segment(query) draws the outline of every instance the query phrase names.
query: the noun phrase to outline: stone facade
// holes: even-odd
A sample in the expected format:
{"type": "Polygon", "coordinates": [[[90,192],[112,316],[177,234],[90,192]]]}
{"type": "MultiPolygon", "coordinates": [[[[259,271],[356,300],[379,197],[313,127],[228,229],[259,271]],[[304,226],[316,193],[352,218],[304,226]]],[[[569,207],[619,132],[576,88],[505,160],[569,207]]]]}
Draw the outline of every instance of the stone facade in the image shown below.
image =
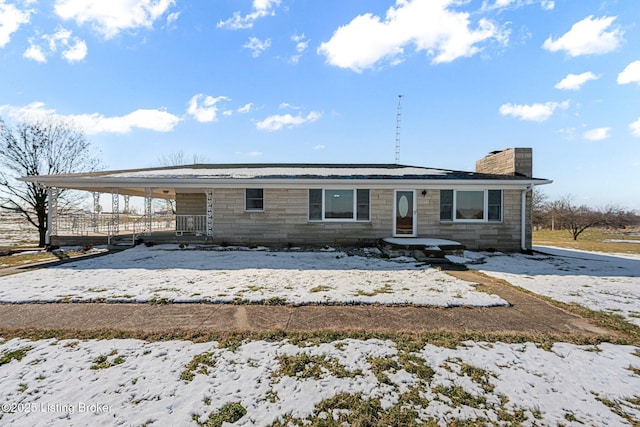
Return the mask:
{"type": "Polygon", "coordinates": [[[483,173],[515,176],[532,177],[532,161],[533,157],[531,148],[511,148],[500,151],[491,153],[476,162],[476,172],[483,173]]]}
{"type": "MultiPolygon", "coordinates": [[[[378,239],[393,236],[394,189],[370,189],[371,221],[322,222],[308,220],[308,189],[264,189],[264,211],[245,211],[244,205],[245,189],[227,188],[214,188],[213,193],[214,230],[213,243],[279,245],[370,245],[378,239]]],[[[464,244],[470,249],[494,249],[504,251],[519,251],[521,235],[521,190],[503,190],[503,222],[472,223],[440,221],[440,190],[428,190],[424,196],[420,189],[416,193],[417,223],[417,236],[453,240],[464,244]]],[[[206,198],[203,189],[201,193],[178,193],[176,199],[177,215],[204,215],[206,211],[206,198]]]]}

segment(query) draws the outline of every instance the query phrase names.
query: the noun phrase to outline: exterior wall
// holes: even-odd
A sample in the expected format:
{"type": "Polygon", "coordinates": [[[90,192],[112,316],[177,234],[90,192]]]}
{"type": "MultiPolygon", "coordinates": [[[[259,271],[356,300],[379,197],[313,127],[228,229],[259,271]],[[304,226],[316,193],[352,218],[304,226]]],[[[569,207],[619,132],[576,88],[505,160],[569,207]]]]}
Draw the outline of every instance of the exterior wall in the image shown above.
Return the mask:
{"type": "Polygon", "coordinates": [[[339,244],[352,245],[369,244],[382,237],[388,237],[391,233],[393,205],[392,205],[393,191],[371,190],[371,222],[317,222],[308,220],[308,189],[264,189],[264,212],[248,212],[244,210],[244,189],[213,189],[214,199],[214,241],[235,244],[249,244],[312,245],[339,244]]]}
{"type": "Polygon", "coordinates": [[[440,238],[457,241],[465,245],[469,250],[482,250],[493,249],[501,251],[512,252],[521,250],[521,190],[503,190],[503,222],[464,223],[464,222],[440,221],[440,190],[429,190],[426,196],[418,195],[418,235],[422,237],[440,238]]]}
{"type": "MultiPolygon", "coordinates": [[[[244,189],[226,189],[214,188],[213,192],[214,200],[214,234],[213,239],[214,243],[281,245],[362,245],[371,244],[378,239],[393,236],[394,191],[374,189],[370,191],[371,222],[321,222],[308,220],[308,189],[264,189],[264,212],[249,212],[244,210],[244,189]]],[[[468,223],[440,221],[440,190],[430,190],[423,196],[419,188],[416,192],[417,224],[417,236],[453,240],[464,244],[470,249],[493,249],[503,251],[519,251],[521,240],[521,190],[503,190],[503,221],[498,223],[468,223]]],[[[206,199],[204,192],[200,193],[177,194],[176,209],[178,215],[204,215],[206,211],[206,199]]],[[[527,233],[530,248],[530,225],[527,233]]]]}
{"type": "Polygon", "coordinates": [[[178,193],[176,195],[176,215],[206,215],[206,197],[205,193],[178,193]]]}

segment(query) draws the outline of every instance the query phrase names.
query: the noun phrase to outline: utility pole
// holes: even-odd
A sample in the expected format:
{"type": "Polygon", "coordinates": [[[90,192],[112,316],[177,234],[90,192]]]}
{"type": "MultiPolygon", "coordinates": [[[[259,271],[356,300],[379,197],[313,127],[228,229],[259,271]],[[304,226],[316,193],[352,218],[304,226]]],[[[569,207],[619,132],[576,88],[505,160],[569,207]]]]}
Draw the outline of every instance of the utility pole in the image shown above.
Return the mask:
{"type": "Polygon", "coordinates": [[[403,95],[399,94],[398,97],[397,111],[396,124],[396,133],[395,156],[395,163],[399,165],[400,159],[400,141],[401,119],[401,102],[403,95]]]}

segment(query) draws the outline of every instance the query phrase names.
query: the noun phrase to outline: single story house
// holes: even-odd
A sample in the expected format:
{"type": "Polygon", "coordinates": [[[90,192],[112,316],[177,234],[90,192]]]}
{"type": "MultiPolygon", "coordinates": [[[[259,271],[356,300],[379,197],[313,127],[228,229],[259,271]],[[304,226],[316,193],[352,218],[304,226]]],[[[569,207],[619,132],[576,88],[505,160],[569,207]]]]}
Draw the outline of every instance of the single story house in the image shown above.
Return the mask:
{"type": "Polygon", "coordinates": [[[475,172],[469,172],[392,164],[200,164],[183,166],[25,177],[21,179],[48,187],[50,196],[49,234],[50,244],[70,244],[99,239],[132,238],[157,239],[161,237],[203,242],[250,245],[367,245],[386,237],[409,238],[421,237],[454,240],[471,249],[493,249],[505,251],[529,250],[531,246],[531,190],[535,185],[548,184],[551,180],[532,178],[532,150],[528,148],[510,148],[490,154],[477,162],[475,172]],[[58,211],[57,195],[61,189],[85,190],[94,194],[94,211],[83,218],[77,214],[70,217],[58,211]],[[128,206],[130,196],[144,197],[144,213],[131,219],[128,206]],[[173,200],[176,208],[160,217],[151,204],[154,199],[173,200]],[[99,213],[99,197],[101,193],[111,194],[113,210],[109,213],[99,213]],[[121,209],[121,197],[126,208],[121,209]]]}

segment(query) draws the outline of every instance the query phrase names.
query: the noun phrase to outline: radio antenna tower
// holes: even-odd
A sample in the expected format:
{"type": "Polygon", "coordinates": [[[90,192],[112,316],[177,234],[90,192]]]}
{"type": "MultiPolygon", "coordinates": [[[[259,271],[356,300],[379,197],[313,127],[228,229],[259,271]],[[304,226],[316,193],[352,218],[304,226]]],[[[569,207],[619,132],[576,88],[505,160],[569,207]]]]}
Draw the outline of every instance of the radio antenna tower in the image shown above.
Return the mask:
{"type": "Polygon", "coordinates": [[[399,165],[400,159],[400,141],[401,119],[401,102],[403,95],[398,95],[397,113],[396,120],[396,131],[395,154],[395,163],[399,165]]]}

